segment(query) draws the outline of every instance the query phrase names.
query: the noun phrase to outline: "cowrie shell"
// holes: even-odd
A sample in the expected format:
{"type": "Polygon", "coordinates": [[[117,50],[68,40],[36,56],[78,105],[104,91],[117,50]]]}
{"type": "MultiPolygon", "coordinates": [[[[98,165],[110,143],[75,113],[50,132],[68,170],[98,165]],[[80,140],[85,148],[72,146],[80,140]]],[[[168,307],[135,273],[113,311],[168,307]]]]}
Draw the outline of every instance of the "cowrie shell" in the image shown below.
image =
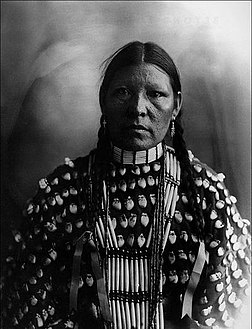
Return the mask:
{"type": "Polygon", "coordinates": [[[233,292],[229,295],[228,300],[228,302],[232,304],[235,302],[236,298],[236,294],[237,293],[233,292]]]}
{"type": "Polygon", "coordinates": [[[119,199],[118,198],[114,198],[113,203],[112,201],[112,205],[115,209],[120,210],[121,210],[121,203],[119,199]]]}
{"type": "Polygon", "coordinates": [[[137,220],[137,215],[135,214],[131,214],[129,220],[129,225],[132,229],[135,225],[137,220]]]}
{"type": "Polygon", "coordinates": [[[117,187],[115,183],[112,183],[110,187],[110,191],[113,193],[115,193],[117,189],[117,187]]]}
{"type": "Polygon", "coordinates": [[[91,287],[92,285],[93,287],[94,281],[93,276],[92,275],[88,273],[87,275],[86,273],[85,283],[86,281],[87,286],[91,287]]]}
{"type": "Polygon", "coordinates": [[[111,163],[111,167],[110,174],[113,178],[114,177],[116,176],[116,170],[115,166],[111,163]]]}
{"type": "Polygon", "coordinates": [[[205,320],[205,324],[210,327],[211,325],[212,327],[212,324],[217,320],[213,318],[209,318],[205,320]]]}
{"type": "Polygon", "coordinates": [[[200,298],[199,303],[199,304],[203,305],[208,303],[208,301],[207,296],[204,296],[200,298]]]}
{"type": "Polygon", "coordinates": [[[222,302],[218,308],[219,311],[222,312],[225,310],[226,306],[226,302],[224,300],[223,304],[222,302]]]}
{"type": "Polygon", "coordinates": [[[150,166],[147,164],[145,164],[142,168],[143,173],[148,173],[150,170],[150,166]]]}
{"type": "Polygon", "coordinates": [[[216,290],[217,292],[221,292],[222,291],[224,286],[223,283],[223,282],[216,284],[216,290]]]}
{"type": "Polygon", "coordinates": [[[183,270],[181,274],[180,275],[180,281],[183,285],[184,284],[189,280],[189,277],[188,270],[183,270]]]}
{"type": "Polygon", "coordinates": [[[242,274],[242,270],[241,269],[238,269],[234,272],[233,272],[232,276],[236,279],[238,279],[242,274]]]}
{"type": "Polygon", "coordinates": [[[217,182],[218,181],[218,177],[216,175],[212,175],[211,177],[212,181],[217,182]]]}
{"type": "Polygon", "coordinates": [[[200,173],[202,170],[202,166],[198,164],[196,164],[193,166],[196,172],[200,173]]]}
{"type": "Polygon", "coordinates": [[[242,300],[241,299],[237,299],[233,304],[233,305],[235,308],[239,308],[242,304],[242,300]]]}
{"type": "Polygon", "coordinates": [[[202,184],[205,189],[209,188],[210,182],[209,184],[209,180],[205,178],[202,183],[202,184]]]}
{"type": "Polygon", "coordinates": [[[196,258],[195,254],[193,254],[193,253],[189,251],[188,257],[191,263],[195,263],[194,262],[196,258]]]}
{"type": "Polygon", "coordinates": [[[117,241],[118,245],[119,248],[123,246],[125,242],[123,236],[122,235],[118,235],[117,237],[117,241]]]}
{"type": "Polygon", "coordinates": [[[210,179],[212,177],[212,173],[208,170],[206,170],[206,174],[210,179]]]}
{"type": "Polygon", "coordinates": [[[138,181],[138,186],[142,188],[145,188],[146,186],[146,180],[143,178],[139,178],[138,181]]]}
{"type": "Polygon", "coordinates": [[[77,228],[81,228],[83,225],[83,221],[81,220],[77,220],[79,221],[76,221],[75,225],[77,228]]]}
{"type": "Polygon", "coordinates": [[[65,230],[67,233],[71,233],[72,231],[72,226],[71,222],[69,222],[65,224],[65,230]]]}
{"type": "Polygon", "coordinates": [[[56,176],[56,178],[52,180],[51,185],[58,185],[59,180],[56,176]]]}
{"type": "Polygon", "coordinates": [[[67,190],[65,190],[62,192],[62,196],[65,197],[65,198],[69,196],[69,191],[67,190]]]}
{"type": "Polygon", "coordinates": [[[171,251],[170,253],[169,251],[168,258],[169,261],[172,265],[174,263],[176,259],[175,255],[173,251],[171,251]]]}
{"type": "Polygon", "coordinates": [[[117,225],[117,222],[115,217],[113,217],[111,221],[113,228],[115,229],[117,225]]]}
{"type": "Polygon", "coordinates": [[[195,179],[194,179],[196,186],[200,187],[201,185],[202,187],[202,179],[203,178],[199,177],[195,179]]]}
{"type": "Polygon", "coordinates": [[[236,234],[233,234],[230,239],[230,242],[233,244],[237,242],[238,238],[236,234]]]}
{"type": "Polygon", "coordinates": [[[127,244],[132,247],[134,242],[134,234],[130,234],[127,239],[127,244]]]}
{"type": "Polygon", "coordinates": [[[114,177],[115,177],[116,173],[115,169],[112,169],[110,173],[111,176],[114,177]]]}
{"type": "Polygon", "coordinates": [[[176,210],[175,213],[175,215],[174,216],[177,222],[177,223],[181,223],[183,219],[183,218],[180,211],[176,210]]]}
{"type": "Polygon", "coordinates": [[[63,204],[63,200],[58,193],[55,197],[56,201],[58,205],[62,205],[63,204]]]}
{"type": "Polygon", "coordinates": [[[240,249],[239,251],[238,249],[238,256],[240,259],[244,259],[246,254],[245,254],[244,250],[240,249]]]}
{"type": "Polygon", "coordinates": [[[52,188],[48,185],[45,190],[46,193],[50,193],[51,189],[52,188]]]}
{"type": "Polygon", "coordinates": [[[130,211],[134,206],[134,202],[130,196],[129,195],[125,202],[125,206],[128,211],[130,211]]]}
{"type": "Polygon", "coordinates": [[[136,183],[135,179],[130,179],[132,180],[129,180],[128,184],[130,189],[134,189],[136,184],[136,183]]]}
{"type": "Polygon", "coordinates": [[[155,185],[155,181],[153,177],[154,176],[149,175],[147,178],[147,184],[150,186],[154,186],[155,185]]]}
{"type": "Polygon", "coordinates": [[[140,248],[144,245],[145,241],[145,238],[143,234],[142,234],[138,237],[137,241],[140,248]]]}
{"type": "Polygon", "coordinates": [[[55,198],[51,197],[48,198],[48,203],[52,206],[53,206],[57,203],[56,202],[55,198]]]}
{"type": "Polygon", "coordinates": [[[238,281],[238,283],[239,287],[243,288],[247,285],[248,281],[244,278],[242,280],[238,281]]]}
{"type": "Polygon", "coordinates": [[[124,214],[122,215],[121,215],[119,219],[120,225],[124,228],[126,228],[128,225],[128,220],[125,214],[124,214]]]}
{"type": "Polygon", "coordinates": [[[71,180],[71,176],[70,173],[66,172],[68,173],[66,173],[63,175],[62,176],[63,179],[67,180],[71,180]]]}
{"type": "Polygon", "coordinates": [[[185,259],[186,261],[187,257],[187,256],[185,252],[183,251],[185,250],[178,250],[178,255],[179,259],[185,259]]]}
{"type": "Polygon", "coordinates": [[[46,178],[43,178],[39,180],[39,186],[41,189],[45,189],[47,187],[48,183],[46,178]]]}
{"type": "Polygon", "coordinates": [[[224,181],[225,177],[226,176],[222,173],[218,173],[217,176],[217,177],[222,183],[224,181]]]}
{"type": "Polygon", "coordinates": [[[120,169],[119,167],[119,173],[123,176],[126,172],[126,168],[125,167],[121,167],[120,169]]]}
{"type": "Polygon", "coordinates": [[[176,237],[177,239],[175,232],[176,231],[170,231],[169,236],[169,240],[171,244],[174,244],[176,241],[176,237]]]}
{"type": "Polygon", "coordinates": [[[212,306],[211,306],[207,307],[207,308],[202,310],[201,313],[203,316],[206,316],[210,314],[212,309],[212,306]]]}
{"type": "Polygon", "coordinates": [[[215,223],[215,228],[219,229],[224,227],[224,224],[221,220],[217,220],[215,223]]]}
{"type": "Polygon", "coordinates": [[[187,219],[190,223],[193,219],[193,217],[190,213],[186,212],[185,215],[186,221],[187,219]]]}
{"type": "Polygon", "coordinates": [[[184,194],[183,193],[181,198],[183,203],[186,204],[188,203],[188,199],[186,195],[184,194]]]}
{"type": "Polygon", "coordinates": [[[146,227],[147,226],[149,222],[149,218],[147,214],[148,213],[142,213],[141,217],[141,221],[142,225],[146,227]]]}
{"type": "Polygon", "coordinates": [[[139,195],[138,198],[138,203],[141,208],[145,208],[147,205],[147,201],[144,195],[139,195]]]}
{"type": "Polygon", "coordinates": [[[210,281],[213,282],[220,280],[222,276],[221,272],[217,272],[212,274],[209,276],[210,281]]]}
{"type": "Polygon", "coordinates": [[[35,277],[31,277],[29,280],[29,283],[32,284],[32,285],[37,283],[37,279],[35,277]]]}
{"type": "Polygon", "coordinates": [[[192,241],[195,243],[197,243],[199,241],[197,236],[193,234],[191,234],[192,241]]]}
{"type": "Polygon", "coordinates": [[[228,313],[226,309],[223,314],[221,319],[224,321],[226,321],[228,318],[228,313]]]}
{"type": "Polygon", "coordinates": [[[206,203],[206,199],[207,198],[203,197],[202,204],[202,208],[204,211],[207,207],[206,203]]]}
{"type": "Polygon", "coordinates": [[[220,200],[216,202],[216,206],[218,209],[222,209],[224,207],[225,203],[223,200],[220,200]]]}
{"type": "Polygon", "coordinates": [[[233,204],[237,203],[237,201],[236,197],[232,196],[230,196],[230,199],[233,204]]]}
{"type": "Polygon", "coordinates": [[[70,187],[70,191],[69,189],[71,195],[77,195],[78,193],[78,192],[74,187],[70,187]]]}
{"type": "Polygon", "coordinates": [[[154,204],[155,206],[156,200],[156,195],[154,194],[150,194],[150,200],[153,206],[154,204]]]}
{"type": "Polygon", "coordinates": [[[126,192],[127,186],[126,182],[123,180],[122,179],[119,183],[119,189],[124,192],[126,192]]]}
{"type": "Polygon", "coordinates": [[[153,166],[153,170],[155,171],[159,171],[161,167],[160,163],[154,163],[153,166]]]}
{"type": "MultiPolygon", "coordinates": [[[[239,213],[235,213],[232,218],[233,218],[233,221],[236,222],[240,219],[240,214],[239,213]]],[[[231,209],[232,209],[232,208],[231,207],[231,209]]]]}
{"type": "Polygon", "coordinates": [[[170,282],[177,283],[178,281],[178,276],[176,272],[176,270],[170,270],[168,274],[168,278],[170,282]]]}
{"type": "Polygon", "coordinates": [[[225,296],[225,294],[223,293],[219,296],[218,301],[219,305],[223,303],[225,296]]]}
{"type": "Polygon", "coordinates": [[[223,190],[224,188],[224,187],[222,183],[218,182],[217,184],[217,188],[220,190],[223,190]]]}
{"type": "Polygon", "coordinates": [[[212,185],[209,186],[209,191],[212,192],[216,193],[215,192],[217,191],[215,187],[212,185]]]}
{"type": "Polygon", "coordinates": [[[223,247],[219,247],[221,248],[218,248],[217,253],[218,256],[220,257],[224,255],[225,253],[225,251],[223,247]]]}
{"type": "Polygon", "coordinates": [[[68,166],[73,168],[74,167],[74,163],[73,162],[69,157],[65,157],[65,159],[64,160],[66,165],[68,165],[68,166]]]}
{"type": "Polygon", "coordinates": [[[220,244],[220,240],[215,240],[211,241],[209,246],[211,247],[209,248],[215,248],[220,244]]]}
{"type": "Polygon", "coordinates": [[[188,240],[188,233],[185,231],[181,231],[180,238],[181,239],[182,239],[187,242],[188,240]]]}
{"type": "Polygon", "coordinates": [[[69,209],[72,214],[76,214],[77,212],[77,205],[73,204],[71,204],[69,208],[69,209]]]}
{"type": "Polygon", "coordinates": [[[57,252],[55,250],[51,249],[49,251],[49,256],[55,261],[57,257],[57,252]]]}
{"type": "Polygon", "coordinates": [[[137,166],[135,165],[131,170],[133,174],[138,175],[140,175],[140,170],[139,166],[137,166]]]}

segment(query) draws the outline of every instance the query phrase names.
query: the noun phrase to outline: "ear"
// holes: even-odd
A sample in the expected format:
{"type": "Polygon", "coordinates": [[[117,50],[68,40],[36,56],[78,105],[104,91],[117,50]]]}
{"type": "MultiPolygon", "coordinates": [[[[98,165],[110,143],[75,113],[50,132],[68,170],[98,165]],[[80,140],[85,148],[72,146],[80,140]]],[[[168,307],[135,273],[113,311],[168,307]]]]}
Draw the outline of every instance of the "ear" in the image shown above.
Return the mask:
{"type": "Polygon", "coordinates": [[[176,96],[175,94],[174,104],[174,108],[172,114],[174,118],[175,119],[179,113],[182,107],[183,99],[182,93],[181,92],[177,92],[176,96]]]}

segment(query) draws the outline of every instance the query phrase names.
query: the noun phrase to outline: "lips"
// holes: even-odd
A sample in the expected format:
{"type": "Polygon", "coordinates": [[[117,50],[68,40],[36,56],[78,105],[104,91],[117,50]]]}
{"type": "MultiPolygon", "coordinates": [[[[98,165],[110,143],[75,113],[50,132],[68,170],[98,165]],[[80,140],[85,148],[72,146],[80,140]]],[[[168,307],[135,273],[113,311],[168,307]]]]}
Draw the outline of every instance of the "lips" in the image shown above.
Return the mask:
{"type": "Polygon", "coordinates": [[[141,125],[137,125],[134,124],[127,126],[127,129],[131,130],[135,130],[137,131],[140,130],[138,131],[143,130],[148,131],[148,130],[145,126],[141,125]]]}

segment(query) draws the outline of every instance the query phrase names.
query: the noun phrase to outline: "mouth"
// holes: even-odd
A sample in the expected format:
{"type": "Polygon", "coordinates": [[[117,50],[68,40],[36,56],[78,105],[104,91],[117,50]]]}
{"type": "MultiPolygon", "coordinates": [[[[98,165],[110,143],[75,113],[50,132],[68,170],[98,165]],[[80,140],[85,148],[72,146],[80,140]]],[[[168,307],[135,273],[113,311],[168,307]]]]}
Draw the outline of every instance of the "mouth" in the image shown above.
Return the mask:
{"type": "Polygon", "coordinates": [[[148,131],[148,130],[145,126],[141,125],[137,125],[134,124],[130,125],[126,128],[129,130],[140,131],[148,131]]]}

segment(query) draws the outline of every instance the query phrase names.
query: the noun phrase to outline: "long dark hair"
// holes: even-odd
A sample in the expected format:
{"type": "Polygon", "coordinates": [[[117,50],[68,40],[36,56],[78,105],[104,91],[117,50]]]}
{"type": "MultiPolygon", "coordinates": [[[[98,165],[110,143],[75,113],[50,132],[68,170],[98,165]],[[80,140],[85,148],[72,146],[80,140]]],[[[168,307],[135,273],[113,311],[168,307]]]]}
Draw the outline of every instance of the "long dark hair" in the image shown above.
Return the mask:
{"type": "MultiPolygon", "coordinates": [[[[155,65],[159,67],[166,72],[170,79],[171,85],[176,99],[178,92],[181,92],[180,74],[174,62],[164,49],[152,42],[143,43],[138,41],[134,41],[125,45],[119,49],[103,62],[104,69],[99,94],[99,100],[102,111],[103,112],[105,105],[105,98],[111,81],[116,72],[124,67],[135,65],[142,63],[147,63],[155,65]]],[[[183,129],[181,119],[182,111],[180,111],[175,120],[175,134],[173,138],[173,145],[177,158],[180,162],[181,168],[181,188],[186,194],[188,198],[190,207],[195,219],[194,223],[194,228],[198,235],[202,237],[204,225],[201,207],[197,202],[197,194],[187,149],[183,136],[183,129]]],[[[110,143],[109,134],[102,124],[103,120],[103,115],[101,121],[101,127],[98,134],[99,139],[97,146],[97,160],[100,166],[104,168],[104,174],[106,171],[106,166],[108,162],[108,156],[110,153],[110,143]]]]}

